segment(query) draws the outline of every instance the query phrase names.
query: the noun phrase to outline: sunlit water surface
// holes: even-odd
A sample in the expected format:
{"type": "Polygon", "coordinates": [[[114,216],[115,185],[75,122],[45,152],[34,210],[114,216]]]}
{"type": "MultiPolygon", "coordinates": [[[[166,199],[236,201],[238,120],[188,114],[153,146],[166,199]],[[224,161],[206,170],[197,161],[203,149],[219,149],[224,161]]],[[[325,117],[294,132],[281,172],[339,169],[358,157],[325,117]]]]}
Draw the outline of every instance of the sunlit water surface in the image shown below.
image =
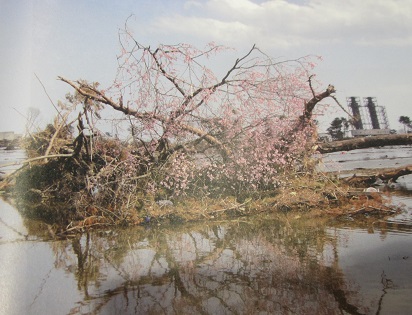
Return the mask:
{"type": "Polygon", "coordinates": [[[84,234],[67,240],[52,240],[44,223],[22,217],[10,203],[0,199],[0,277],[2,284],[0,295],[0,314],[412,314],[412,195],[408,192],[397,191],[392,193],[392,203],[403,206],[404,212],[387,220],[367,218],[360,220],[346,218],[335,220],[322,218],[310,219],[292,214],[267,215],[251,218],[241,218],[231,221],[145,228],[107,229],[84,234]]]}

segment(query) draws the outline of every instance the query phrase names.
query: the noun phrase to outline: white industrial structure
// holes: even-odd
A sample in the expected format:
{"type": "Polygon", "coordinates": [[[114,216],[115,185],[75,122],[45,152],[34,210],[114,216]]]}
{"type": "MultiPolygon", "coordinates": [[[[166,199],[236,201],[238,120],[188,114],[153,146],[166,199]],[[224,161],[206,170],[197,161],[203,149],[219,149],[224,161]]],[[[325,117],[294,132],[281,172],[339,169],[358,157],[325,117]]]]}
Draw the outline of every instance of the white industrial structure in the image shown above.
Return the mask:
{"type": "Polygon", "coordinates": [[[353,127],[352,134],[354,137],[359,136],[369,136],[390,134],[390,130],[385,108],[385,107],[377,105],[377,101],[375,97],[363,97],[363,105],[360,105],[360,97],[347,97],[347,102],[348,106],[351,110],[355,119],[352,123],[353,127]]]}

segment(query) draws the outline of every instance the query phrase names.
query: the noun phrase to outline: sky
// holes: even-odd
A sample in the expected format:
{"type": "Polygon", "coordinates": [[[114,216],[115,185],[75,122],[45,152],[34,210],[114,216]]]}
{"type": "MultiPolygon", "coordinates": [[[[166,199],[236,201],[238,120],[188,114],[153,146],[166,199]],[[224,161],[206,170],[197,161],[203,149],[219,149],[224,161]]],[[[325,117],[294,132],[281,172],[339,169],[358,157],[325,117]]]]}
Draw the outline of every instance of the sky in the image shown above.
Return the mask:
{"type": "MultiPolygon", "coordinates": [[[[124,27],[127,18],[136,38],[140,43],[154,47],[161,43],[168,44],[187,43],[202,47],[211,42],[235,48],[233,60],[247,52],[255,44],[267,54],[276,58],[292,59],[310,55],[323,57],[314,72],[325,88],[332,83],[337,91],[336,96],[342,105],[346,105],[346,98],[350,96],[365,97],[376,97],[379,105],[385,106],[391,129],[401,129],[398,119],[401,115],[412,117],[412,104],[410,92],[412,85],[412,0],[135,0],[0,0],[0,131],[24,132],[28,114],[35,109],[40,112],[38,123],[51,123],[56,112],[52,104],[64,99],[65,94],[72,91],[68,85],[57,80],[57,76],[101,82],[101,86],[109,86],[115,77],[117,64],[116,56],[120,54],[118,31],[124,27]]],[[[347,115],[330,100],[331,107],[321,119],[321,130],[327,128],[334,117],[347,115]]]]}

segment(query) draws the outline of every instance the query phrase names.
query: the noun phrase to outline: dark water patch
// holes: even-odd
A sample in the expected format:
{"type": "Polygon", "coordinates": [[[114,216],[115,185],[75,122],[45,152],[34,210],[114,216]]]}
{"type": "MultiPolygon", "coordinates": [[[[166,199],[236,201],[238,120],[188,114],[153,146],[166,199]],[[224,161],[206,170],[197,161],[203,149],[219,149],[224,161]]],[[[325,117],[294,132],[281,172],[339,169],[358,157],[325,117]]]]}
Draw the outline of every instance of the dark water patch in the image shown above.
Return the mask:
{"type": "Polygon", "coordinates": [[[362,229],[333,229],[329,232],[338,238],[339,246],[339,262],[348,282],[358,283],[358,293],[362,298],[365,303],[369,303],[374,306],[370,308],[369,314],[408,314],[411,306],[411,301],[407,301],[412,292],[412,275],[410,272],[412,264],[409,258],[412,252],[412,247],[411,234],[403,233],[394,233],[385,229],[364,230],[362,229]]]}

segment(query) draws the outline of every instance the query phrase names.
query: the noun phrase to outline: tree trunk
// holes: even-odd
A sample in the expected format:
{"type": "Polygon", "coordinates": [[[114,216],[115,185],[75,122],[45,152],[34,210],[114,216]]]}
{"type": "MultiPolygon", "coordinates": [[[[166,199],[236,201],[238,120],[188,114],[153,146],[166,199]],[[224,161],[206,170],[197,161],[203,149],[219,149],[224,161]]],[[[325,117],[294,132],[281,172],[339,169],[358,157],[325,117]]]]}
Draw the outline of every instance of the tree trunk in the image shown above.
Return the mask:
{"type": "Polygon", "coordinates": [[[323,143],[318,143],[318,150],[321,154],[342,151],[348,151],[358,149],[373,147],[387,146],[394,145],[407,145],[412,144],[412,134],[396,134],[394,135],[386,135],[367,137],[347,139],[347,140],[336,141],[323,143]]]}
{"type": "Polygon", "coordinates": [[[313,95],[312,99],[305,103],[305,107],[303,115],[301,116],[301,120],[304,121],[310,121],[312,116],[313,111],[315,107],[319,102],[335,93],[336,91],[334,86],[329,84],[329,85],[325,91],[317,95],[315,93],[313,89],[312,89],[311,80],[311,76],[308,81],[310,86],[312,90],[313,95]]]}

